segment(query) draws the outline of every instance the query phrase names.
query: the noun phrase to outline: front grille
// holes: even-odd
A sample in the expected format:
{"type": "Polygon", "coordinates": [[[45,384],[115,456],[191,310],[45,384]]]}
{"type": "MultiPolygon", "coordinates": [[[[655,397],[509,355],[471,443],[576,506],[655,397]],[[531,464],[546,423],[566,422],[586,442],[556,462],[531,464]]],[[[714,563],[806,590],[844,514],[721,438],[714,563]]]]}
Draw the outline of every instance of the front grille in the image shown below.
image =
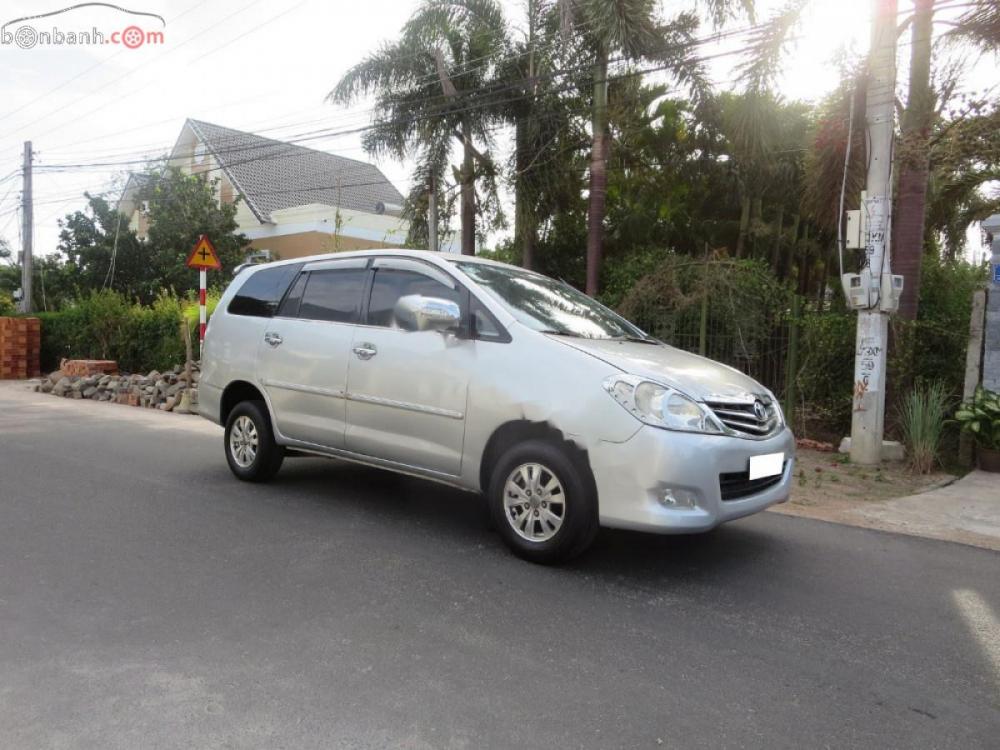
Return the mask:
{"type": "Polygon", "coordinates": [[[756,494],[776,485],[782,480],[787,464],[787,460],[782,466],[782,473],[774,476],[759,478],[753,480],[749,479],[749,470],[740,472],[726,473],[721,473],[719,477],[721,497],[722,501],[738,500],[756,494]]]}
{"type": "Polygon", "coordinates": [[[741,435],[756,438],[768,437],[776,432],[781,426],[777,405],[769,398],[755,398],[739,399],[728,400],[718,399],[707,400],[706,404],[725,426],[741,435]]]}

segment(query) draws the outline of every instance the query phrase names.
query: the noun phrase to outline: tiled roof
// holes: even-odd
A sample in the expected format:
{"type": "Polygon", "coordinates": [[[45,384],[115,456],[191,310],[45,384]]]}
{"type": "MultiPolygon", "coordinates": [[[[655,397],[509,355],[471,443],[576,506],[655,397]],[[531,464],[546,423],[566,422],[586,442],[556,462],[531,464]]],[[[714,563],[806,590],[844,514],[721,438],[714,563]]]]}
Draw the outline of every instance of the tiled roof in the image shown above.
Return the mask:
{"type": "Polygon", "coordinates": [[[377,202],[401,205],[404,198],[375,165],[197,120],[190,119],[186,122],[212,153],[259,220],[269,222],[272,211],[315,203],[374,213],[377,202]]]}

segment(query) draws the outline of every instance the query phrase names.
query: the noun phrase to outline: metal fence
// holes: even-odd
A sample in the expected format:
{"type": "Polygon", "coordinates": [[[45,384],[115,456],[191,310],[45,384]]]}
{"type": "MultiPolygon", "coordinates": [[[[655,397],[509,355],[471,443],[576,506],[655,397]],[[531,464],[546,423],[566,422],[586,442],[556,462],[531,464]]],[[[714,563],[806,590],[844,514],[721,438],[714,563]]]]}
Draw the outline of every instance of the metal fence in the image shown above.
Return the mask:
{"type": "Polygon", "coordinates": [[[741,370],[771,389],[789,408],[795,400],[795,375],[797,368],[799,298],[777,283],[767,271],[752,264],[727,261],[681,262],[666,264],[664,268],[637,284],[620,306],[623,313],[652,335],[678,348],[703,355],[741,370]]]}

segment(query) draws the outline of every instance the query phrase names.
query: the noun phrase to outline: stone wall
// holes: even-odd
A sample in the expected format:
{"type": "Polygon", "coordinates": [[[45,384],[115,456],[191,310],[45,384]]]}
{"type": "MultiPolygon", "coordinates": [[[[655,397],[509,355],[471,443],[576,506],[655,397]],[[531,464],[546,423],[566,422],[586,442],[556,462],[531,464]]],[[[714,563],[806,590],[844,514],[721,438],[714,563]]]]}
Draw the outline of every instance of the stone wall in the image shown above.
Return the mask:
{"type": "Polygon", "coordinates": [[[50,374],[36,387],[37,391],[66,398],[94,400],[181,413],[192,413],[196,411],[197,397],[197,386],[200,375],[198,364],[192,364],[190,382],[183,366],[179,365],[166,372],[153,371],[147,374],[114,374],[97,372],[87,375],[72,375],[59,370],[50,374]]]}

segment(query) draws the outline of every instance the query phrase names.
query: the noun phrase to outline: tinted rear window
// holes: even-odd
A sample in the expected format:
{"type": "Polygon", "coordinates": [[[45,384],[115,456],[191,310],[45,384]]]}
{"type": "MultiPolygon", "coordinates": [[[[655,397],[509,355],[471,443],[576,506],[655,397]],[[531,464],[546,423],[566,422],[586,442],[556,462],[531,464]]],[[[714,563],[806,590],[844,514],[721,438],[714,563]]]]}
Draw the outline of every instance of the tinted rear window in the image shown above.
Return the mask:
{"type": "Polygon", "coordinates": [[[229,314],[265,317],[273,317],[289,285],[303,264],[291,264],[261,269],[249,275],[229,304],[228,309],[229,314]]]}

